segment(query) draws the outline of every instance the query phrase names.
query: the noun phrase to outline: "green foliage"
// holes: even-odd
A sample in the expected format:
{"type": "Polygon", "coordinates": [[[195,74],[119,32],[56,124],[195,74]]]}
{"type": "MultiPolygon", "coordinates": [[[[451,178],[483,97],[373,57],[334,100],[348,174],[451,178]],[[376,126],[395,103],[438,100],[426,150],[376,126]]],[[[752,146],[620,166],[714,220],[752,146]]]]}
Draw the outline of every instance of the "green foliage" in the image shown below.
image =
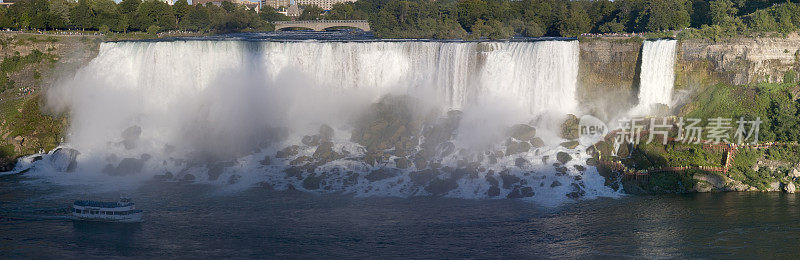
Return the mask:
{"type": "Polygon", "coordinates": [[[29,65],[36,64],[46,60],[54,61],[55,55],[42,53],[40,50],[33,50],[32,52],[24,56],[16,55],[4,58],[0,63],[0,92],[13,87],[15,82],[9,78],[9,74],[13,73],[22,69],[29,65]]]}
{"type": "Polygon", "coordinates": [[[796,76],[796,72],[793,70],[789,70],[785,72],[783,78],[783,83],[795,83],[797,78],[796,76]]]}
{"type": "Polygon", "coordinates": [[[324,11],[321,7],[315,5],[311,5],[309,6],[304,6],[303,12],[301,14],[298,18],[300,20],[320,20],[324,11]]]}

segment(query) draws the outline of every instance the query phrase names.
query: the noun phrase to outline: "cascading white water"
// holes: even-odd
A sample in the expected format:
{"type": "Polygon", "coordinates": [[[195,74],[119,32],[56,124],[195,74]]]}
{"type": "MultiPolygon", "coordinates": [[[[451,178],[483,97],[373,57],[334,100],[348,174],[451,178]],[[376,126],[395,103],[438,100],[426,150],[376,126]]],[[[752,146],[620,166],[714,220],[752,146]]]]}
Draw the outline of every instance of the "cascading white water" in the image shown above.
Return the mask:
{"type": "Polygon", "coordinates": [[[643,44],[639,94],[638,97],[639,101],[636,110],[640,113],[647,113],[651,106],[657,104],[671,105],[672,98],[672,94],[675,78],[674,68],[677,40],[657,40],[655,41],[645,41],[643,44]]]}
{"type": "MultiPolygon", "coordinates": [[[[444,111],[454,108],[465,112],[458,133],[463,144],[478,139],[497,149],[503,149],[507,136],[498,138],[479,134],[521,123],[545,113],[574,113],[578,109],[575,98],[579,53],[577,41],[554,41],[506,43],[444,42],[261,42],[235,41],[177,41],[173,42],[134,42],[104,43],[97,58],[66,82],[52,89],[48,96],[50,105],[71,111],[72,121],[67,143],[81,152],[78,167],[84,172],[102,173],[126,158],[131,162],[144,161],[144,170],[152,173],[199,174],[197,167],[206,167],[202,158],[232,158],[223,175],[249,185],[265,181],[278,188],[299,185],[282,174],[292,159],[267,167],[265,175],[252,173],[266,170],[259,162],[265,156],[274,156],[277,150],[299,143],[303,135],[311,134],[323,124],[335,127],[334,150],[354,156],[363,155],[364,149],[350,141],[351,122],[374,102],[389,94],[410,96],[421,101],[421,115],[431,107],[444,111]],[[270,139],[276,126],[289,129],[289,137],[265,147],[262,141],[270,139]],[[124,140],[122,132],[137,132],[140,127],[142,133],[133,140],[124,140]]],[[[553,173],[552,162],[557,151],[569,151],[585,161],[585,154],[561,147],[549,149],[537,149],[515,156],[531,162],[531,166],[515,166],[515,158],[505,158],[486,168],[497,172],[516,167],[508,173],[533,182],[548,182],[549,190],[536,192],[558,194],[559,200],[540,195],[542,201],[556,203],[581,186],[592,196],[607,194],[609,189],[596,172],[583,174],[583,178],[553,173]],[[582,178],[576,186],[550,186],[552,182],[569,183],[582,178]],[[541,176],[529,175],[530,171],[539,171],[541,176]]],[[[413,187],[404,175],[381,190],[368,183],[347,188],[340,183],[346,177],[328,173],[332,188],[363,195],[413,195],[425,192],[413,187]]],[[[319,171],[336,172],[341,169],[365,174],[384,167],[343,159],[322,165],[319,171]]],[[[458,197],[485,196],[489,187],[483,179],[462,181],[451,195],[458,197]]],[[[458,157],[439,158],[443,165],[458,164],[458,157]]],[[[314,154],[314,147],[300,151],[298,156],[314,154]]]]}

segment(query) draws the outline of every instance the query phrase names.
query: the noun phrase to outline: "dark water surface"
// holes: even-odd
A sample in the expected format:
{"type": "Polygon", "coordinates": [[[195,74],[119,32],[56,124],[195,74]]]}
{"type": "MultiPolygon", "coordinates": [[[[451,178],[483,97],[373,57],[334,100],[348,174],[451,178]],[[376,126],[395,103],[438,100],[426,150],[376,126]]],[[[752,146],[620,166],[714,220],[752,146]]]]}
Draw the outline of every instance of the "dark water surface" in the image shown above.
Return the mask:
{"type": "Polygon", "coordinates": [[[207,258],[212,257],[404,257],[422,258],[465,257],[491,258],[504,257],[637,257],[655,258],[720,257],[729,258],[796,257],[800,249],[800,214],[798,210],[799,196],[776,193],[732,193],[627,197],[586,201],[553,209],[541,208],[525,202],[510,200],[471,200],[436,198],[355,198],[343,195],[313,195],[296,192],[278,192],[255,188],[244,192],[222,193],[215,187],[176,183],[151,183],[130,194],[144,212],[145,221],[140,224],[110,224],[75,222],[63,219],[64,211],[73,200],[82,198],[114,200],[118,194],[87,195],[80,198],[64,194],[64,188],[26,185],[24,177],[0,177],[0,258],[79,257],[102,257],[106,256],[207,258]]]}

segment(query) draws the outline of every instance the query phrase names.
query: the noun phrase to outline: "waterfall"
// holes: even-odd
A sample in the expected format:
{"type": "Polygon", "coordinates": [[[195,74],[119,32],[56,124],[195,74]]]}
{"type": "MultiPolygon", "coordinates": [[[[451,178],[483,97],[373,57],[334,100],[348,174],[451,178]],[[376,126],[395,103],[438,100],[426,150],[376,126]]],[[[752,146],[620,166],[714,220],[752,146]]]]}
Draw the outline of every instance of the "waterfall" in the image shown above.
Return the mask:
{"type": "MultiPolygon", "coordinates": [[[[465,160],[473,161],[496,173],[514,166],[508,173],[549,189],[538,199],[550,203],[561,201],[566,193],[594,196],[607,193],[603,178],[590,170],[585,174],[570,166],[586,161],[581,148],[569,149],[556,145],[531,149],[513,156],[503,155],[508,141],[507,128],[515,124],[528,123],[546,113],[564,114],[577,112],[576,92],[579,50],[577,41],[501,42],[296,42],[220,41],[202,40],[198,41],[102,43],[99,55],[73,77],[52,88],[48,95],[50,105],[70,112],[72,119],[66,145],[80,151],[78,171],[104,177],[115,170],[133,165],[152,175],[168,172],[179,176],[208,174],[202,180],[253,184],[265,182],[278,188],[301,187],[303,177],[287,177],[285,171],[305,158],[318,158],[322,146],[308,139],[326,125],[335,128],[331,150],[341,155],[315,167],[334,192],[343,191],[366,195],[406,196],[426,192],[407,179],[415,168],[400,167],[399,159],[413,158],[413,154],[396,154],[388,160],[403,179],[375,186],[366,181],[344,185],[347,171],[365,175],[388,166],[368,164],[364,148],[351,138],[362,115],[371,111],[372,105],[388,96],[412,97],[412,118],[426,119],[424,131],[449,131],[438,133],[410,133],[420,139],[401,142],[409,149],[422,154],[423,149],[444,150],[430,154],[437,163],[455,169],[465,160]],[[569,151],[577,158],[568,165],[570,174],[554,174],[555,153],[569,151]],[[449,110],[460,110],[461,124],[452,125],[449,110]],[[276,152],[297,146],[289,157],[278,157],[276,152]],[[440,145],[421,147],[428,135],[440,145]],[[500,154],[491,165],[485,155],[490,152],[500,154]],[[455,144],[461,153],[445,152],[446,148],[455,144]],[[550,186],[556,180],[564,186],[550,186]],[[521,166],[521,159],[531,163],[521,166]]],[[[458,189],[450,194],[459,197],[485,197],[490,187],[483,178],[459,180],[458,189]]],[[[562,142],[556,137],[548,138],[548,127],[539,127],[535,134],[551,143],[562,142]]],[[[503,194],[513,192],[504,187],[503,194]]]]}
{"type": "Polygon", "coordinates": [[[652,105],[659,104],[671,105],[672,94],[675,78],[674,68],[676,52],[676,40],[657,40],[655,41],[645,41],[643,44],[639,94],[638,97],[639,102],[635,110],[640,112],[647,113],[652,105]]]}

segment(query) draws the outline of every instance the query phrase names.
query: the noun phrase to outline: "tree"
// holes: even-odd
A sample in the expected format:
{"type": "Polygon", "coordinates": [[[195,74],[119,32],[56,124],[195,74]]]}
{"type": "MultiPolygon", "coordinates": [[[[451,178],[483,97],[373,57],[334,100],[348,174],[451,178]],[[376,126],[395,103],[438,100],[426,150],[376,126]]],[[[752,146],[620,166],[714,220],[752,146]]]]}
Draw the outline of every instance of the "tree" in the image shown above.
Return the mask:
{"type": "Polygon", "coordinates": [[[687,28],[690,24],[690,16],[688,10],[686,10],[686,4],[675,0],[654,0],[649,3],[647,11],[648,16],[646,29],[649,31],[654,31],[673,30],[687,28]]]}
{"type": "Polygon", "coordinates": [[[333,5],[330,11],[327,15],[328,19],[333,20],[344,20],[355,19],[353,18],[355,10],[352,4],[344,3],[338,3],[333,5]]]}
{"type": "Polygon", "coordinates": [[[187,0],[177,0],[172,7],[174,13],[176,17],[176,24],[180,24],[183,19],[187,14],[189,11],[189,6],[187,0]]]}
{"type": "Polygon", "coordinates": [[[49,4],[48,25],[52,28],[59,29],[63,29],[67,28],[69,24],[70,14],[70,9],[73,2],[66,0],[50,0],[49,4]]]}
{"type": "Polygon", "coordinates": [[[290,19],[285,15],[280,13],[278,13],[275,9],[268,7],[267,8],[263,8],[259,14],[259,17],[263,20],[268,22],[281,21],[286,21],[290,19]]]}
{"type": "Polygon", "coordinates": [[[560,19],[559,24],[558,31],[561,36],[577,36],[583,33],[588,33],[591,29],[591,20],[586,12],[579,3],[575,2],[570,2],[569,7],[562,7],[561,13],[566,15],[562,15],[563,19],[560,19]]]}
{"type": "Polygon", "coordinates": [[[73,27],[83,30],[87,29],[92,28],[92,23],[91,10],[86,0],[78,0],[78,4],[74,6],[74,7],[70,9],[70,22],[73,27]]]}
{"type": "Polygon", "coordinates": [[[320,7],[315,5],[310,5],[308,6],[304,6],[304,10],[298,18],[300,20],[319,20],[324,10],[320,7]]]}
{"type": "Polygon", "coordinates": [[[734,4],[731,0],[714,0],[710,2],[709,8],[711,21],[712,25],[728,25],[734,23],[734,17],[738,11],[734,4]]]}
{"type": "Polygon", "coordinates": [[[477,20],[483,20],[487,19],[487,3],[483,0],[465,0],[459,2],[457,6],[458,10],[458,20],[461,25],[468,30],[471,31],[471,27],[479,21],[477,20]]]}

